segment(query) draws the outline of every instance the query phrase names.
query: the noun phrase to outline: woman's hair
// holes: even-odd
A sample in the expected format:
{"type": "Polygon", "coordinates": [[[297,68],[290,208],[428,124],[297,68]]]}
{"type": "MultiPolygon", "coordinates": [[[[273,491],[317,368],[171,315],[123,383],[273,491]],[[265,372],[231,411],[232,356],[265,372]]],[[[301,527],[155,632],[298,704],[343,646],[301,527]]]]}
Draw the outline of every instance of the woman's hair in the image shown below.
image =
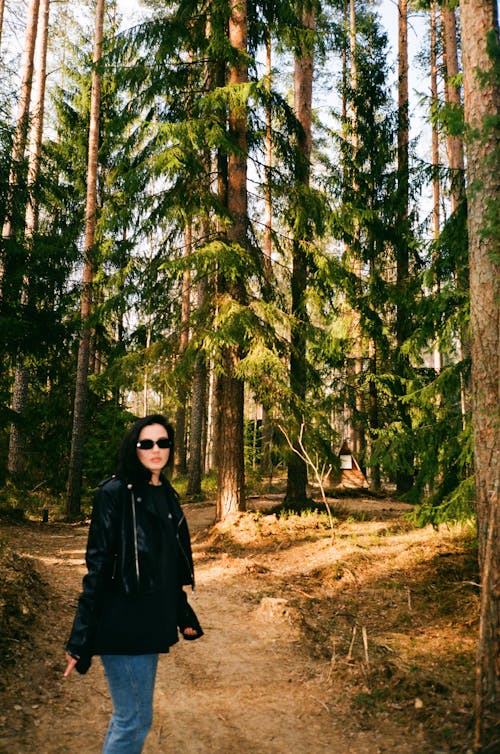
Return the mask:
{"type": "Polygon", "coordinates": [[[137,443],[141,432],[144,427],[155,424],[159,424],[165,428],[169,437],[172,442],[172,446],[166,466],[168,467],[172,465],[174,456],[174,430],[171,424],[160,414],[153,414],[142,418],[136,421],[124,436],[118,453],[117,476],[121,479],[128,483],[150,482],[151,472],[143,466],[138,457],[137,450],[137,443]]]}

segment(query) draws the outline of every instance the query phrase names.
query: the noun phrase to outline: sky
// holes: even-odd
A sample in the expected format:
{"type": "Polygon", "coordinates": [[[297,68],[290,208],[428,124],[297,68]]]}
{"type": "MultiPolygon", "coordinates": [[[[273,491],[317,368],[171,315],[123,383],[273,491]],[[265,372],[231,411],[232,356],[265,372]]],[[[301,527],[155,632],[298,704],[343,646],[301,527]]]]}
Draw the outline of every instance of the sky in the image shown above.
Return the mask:
{"type": "MultiPolygon", "coordinates": [[[[410,114],[411,139],[417,139],[415,148],[419,157],[425,161],[430,161],[431,130],[426,118],[425,109],[421,102],[422,94],[430,94],[430,80],[416,63],[416,58],[428,32],[428,14],[412,12],[409,16],[408,23],[410,114]]],[[[396,65],[398,45],[398,0],[380,0],[377,9],[383,27],[387,30],[389,44],[388,61],[392,68],[390,81],[393,87],[393,95],[396,99],[397,70],[396,65]]],[[[328,113],[336,104],[335,100],[338,96],[334,90],[330,92],[316,89],[314,106],[324,123],[329,122],[328,113]]],[[[123,28],[135,25],[141,17],[141,9],[140,0],[118,0],[118,8],[124,15],[123,28]]]]}
{"type": "MultiPolygon", "coordinates": [[[[428,84],[422,80],[422,74],[415,64],[415,57],[419,51],[421,43],[427,32],[428,16],[425,14],[411,13],[409,19],[409,31],[408,35],[410,66],[410,86],[415,104],[420,95],[428,84]]],[[[377,11],[388,34],[389,40],[389,62],[395,63],[397,56],[398,10],[397,0],[381,0],[378,6],[377,11]]],[[[118,0],[118,7],[124,15],[124,28],[135,25],[141,16],[141,7],[140,0],[118,0]]],[[[393,75],[394,83],[396,80],[396,71],[393,75]]]]}

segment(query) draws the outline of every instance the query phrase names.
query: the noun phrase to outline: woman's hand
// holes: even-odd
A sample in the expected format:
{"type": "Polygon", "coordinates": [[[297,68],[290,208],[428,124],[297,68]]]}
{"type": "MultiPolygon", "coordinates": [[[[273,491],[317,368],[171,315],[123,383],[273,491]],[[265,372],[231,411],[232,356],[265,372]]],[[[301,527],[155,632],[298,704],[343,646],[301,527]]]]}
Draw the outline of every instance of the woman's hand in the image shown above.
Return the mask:
{"type": "Polygon", "coordinates": [[[72,657],[72,656],[67,653],[66,654],[67,665],[63,675],[65,677],[69,677],[69,676],[73,670],[77,663],[79,658],[72,657]]]}
{"type": "Polygon", "coordinates": [[[198,632],[194,628],[190,627],[186,627],[183,631],[183,635],[186,636],[190,636],[192,637],[197,636],[198,632]]]}

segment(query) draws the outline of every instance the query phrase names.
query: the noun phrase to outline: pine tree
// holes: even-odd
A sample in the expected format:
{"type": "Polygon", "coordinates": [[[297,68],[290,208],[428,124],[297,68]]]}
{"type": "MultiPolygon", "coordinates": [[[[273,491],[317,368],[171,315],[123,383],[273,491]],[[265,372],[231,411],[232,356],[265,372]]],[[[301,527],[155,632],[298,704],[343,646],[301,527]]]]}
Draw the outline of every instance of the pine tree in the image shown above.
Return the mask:
{"type": "MultiPolygon", "coordinates": [[[[311,32],[315,29],[315,9],[307,4],[301,4],[301,20],[302,28],[298,30],[298,38],[295,53],[294,92],[294,109],[298,122],[295,169],[295,190],[297,199],[296,216],[292,249],[291,307],[290,358],[290,386],[295,406],[291,409],[296,415],[293,442],[298,435],[305,415],[307,386],[307,362],[306,325],[307,321],[306,292],[308,281],[308,253],[307,246],[311,238],[309,221],[306,215],[307,209],[306,195],[310,184],[312,96],[314,61],[314,43],[311,32]]],[[[297,452],[291,452],[288,462],[286,501],[293,503],[306,501],[307,471],[306,463],[297,452]]]]}
{"type": "Polygon", "coordinates": [[[83,258],[83,285],[81,303],[81,332],[78,353],[70,460],[68,474],[67,514],[72,518],[80,513],[84,441],[86,426],[87,398],[91,330],[90,321],[92,310],[92,289],[94,274],[94,252],[97,206],[97,181],[99,138],[99,120],[101,89],[101,74],[97,67],[100,63],[103,35],[105,0],[98,0],[96,8],[96,19],[94,43],[91,102],[90,115],[87,178],[87,193],[85,215],[85,234],[83,258]]]}
{"type": "MultiPolygon", "coordinates": [[[[396,316],[396,339],[398,351],[396,355],[396,369],[399,374],[399,384],[398,388],[400,396],[399,411],[402,422],[403,431],[407,432],[411,423],[403,397],[406,391],[406,380],[409,376],[409,368],[408,361],[403,352],[404,345],[411,330],[411,320],[409,304],[411,294],[409,285],[410,263],[409,247],[410,243],[409,174],[409,100],[408,77],[408,0],[398,0],[398,167],[399,225],[400,232],[396,245],[396,287],[397,293],[396,316]]],[[[400,493],[410,490],[413,473],[413,462],[410,450],[397,471],[397,488],[400,493]]]]}
{"type": "MultiPolygon", "coordinates": [[[[21,287],[21,305],[26,307],[30,295],[29,291],[31,284],[29,271],[30,251],[38,226],[39,207],[35,188],[39,177],[43,131],[47,50],[49,22],[49,0],[40,0],[37,39],[36,80],[28,152],[27,188],[28,189],[25,216],[24,231],[27,257],[21,287]]],[[[19,478],[24,470],[24,454],[25,438],[21,420],[25,417],[29,378],[29,371],[24,354],[18,353],[15,368],[12,404],[17,420],[11,426],[9,442],[8,469],[10,475],[19,478]]]]}
{"type": "MultiPolygon", "coordinates": [[[[226,234],[233,254],[244,252],[247,246],[247,121],[244,88],[248,80],[247,63],[244,57],[247,50],[247,26],[246,3],[241,0],[230,0],[229,41],[238,56],[229,68],[229,83],[234,89],[234,98],[228,113],[229,134],[234,138],[235,150],[228,155],[227,206],[230,224],[226,234]]],[[[243,422],[244,387],[242,380],[236,373],[240,355],[240,344],[224,346],[222,356],[222,373],[220,379],[219,407],[220,415],[218,445],[218,485],[216,507],[217,520],[223,520],[233,513],[244,509],[244,455],[243,422]]],[[[237,305],[246,305],[245,285],[240,272],[230,282],[222,272],[219,278],[219,294],[223,300],[229,296],[237,305]]]]}
{"type": "Polygon", "coordinates": [[[467,157],[467,178],[472,358],[472,383],[476,504],[481,585],[481,611],[476,672],[475,727],[475,749],[479,750],[498,740],[498,707],[500,699],[500,675],[498,661],[500,650],[500,618],[498,585],[500,578],[500,548],[499,543],[500,521],[499,491],[500,469],[498,385],[500,381],[498,358],[500,351],[500,277],[498,227],[500,199],[500,151],[498,147],[500,104],[500,48],[498,15],[495,3],[462,0],[460,4],[462,29],[465,121],[468,128],[467,157]]]}

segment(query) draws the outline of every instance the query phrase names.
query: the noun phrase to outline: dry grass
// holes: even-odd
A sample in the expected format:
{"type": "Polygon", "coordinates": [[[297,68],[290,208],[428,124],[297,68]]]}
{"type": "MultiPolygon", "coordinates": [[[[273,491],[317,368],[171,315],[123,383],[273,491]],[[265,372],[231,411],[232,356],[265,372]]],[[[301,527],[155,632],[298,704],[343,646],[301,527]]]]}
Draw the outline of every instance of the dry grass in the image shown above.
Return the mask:
{"type": "Polygon", "coordinates": [[[330,696],[322,702],[334,706],[349,724],[378,729],[393,722],[420,733],[415,752],[467,752],[471,734],[475,650],[479,601],[477,565],[474,530],[468,526],[417,529],[401,514],[378,516],[376,510],[359,511],[337,510],[333,537],[326,516],[314,509],[304,515],[267,513],[261,509],[242,514],[212,528],[201,545],[202,557],[225,557],[240,561],[259,583],[247,598],[257,601],[263,597],[285,598],[305,650],[322,662],[330,696]]]}

